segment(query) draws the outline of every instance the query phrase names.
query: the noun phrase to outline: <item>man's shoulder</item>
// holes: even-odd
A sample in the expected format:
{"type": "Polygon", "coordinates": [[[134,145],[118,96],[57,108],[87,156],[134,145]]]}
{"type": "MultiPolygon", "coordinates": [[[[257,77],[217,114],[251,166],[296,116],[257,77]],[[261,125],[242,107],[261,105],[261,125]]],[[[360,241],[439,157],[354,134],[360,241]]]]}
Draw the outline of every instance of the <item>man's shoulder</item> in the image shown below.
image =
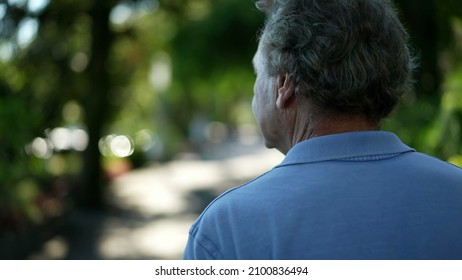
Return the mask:
{"type": "Polygon", "coordinates": [[[265,199],[260,196],[268,195],[263,189],[267,189],[273,175],[274,169],[273,169],[241,185],[232,188],[226,191],[214,199],[203,211],[192,227],[190,233],[194,235],[200,229],[208,228],[217,224],[222,224],[226,221],[234,220],[236,216],[242,215],[241,216],[246,217],[248,213],[253,213],[255,209],[261,207],[261,203],[265,203],[265,199]]]}
{"type": "Polygon", "coordinates": [[[428,154],[424,153],[417,152],[416,154],[415,152],[416,160],[417,158],[416,163],[430,167],[435,168],[435,167],[439,168],[444,169],[448,172],[453,174],[457,176],[462,176],[462,167],[456,165],[446,161],[444,161],[438,158],[428,154]]]}
{"type": "Polygon", "coordinates": [[[260,194],[259,188],[267,175],[267,172],[252,180],[239,186],[233,188],[223,193],[212,201],[205,209],[190,229],[190,238],[200,245],[216,259],[222,258],[223,250],[226,251],[232,238],[231,235],[252,225],[249,219],[250,214],[255,214],[255,209],[262,208],[258,205],[261,200],[256,197],[260,194]]]}
{"type": "Polygon", "coordinates": [[[238,204],[240,205],[245,204],[249,204],[247,200],[251,200],[255,201],[255,196],[258,196],[261,192],[261,188],[264,187],[267,177],[271,176],[272,170],[267,172],[266,172],[255,178],[241,185],[232,188],[226,191],[214,199],[207,207],[203,212],[203,215],[212,212],[219,211],[223,211],[230,207],[234,207],[238,204]]]}

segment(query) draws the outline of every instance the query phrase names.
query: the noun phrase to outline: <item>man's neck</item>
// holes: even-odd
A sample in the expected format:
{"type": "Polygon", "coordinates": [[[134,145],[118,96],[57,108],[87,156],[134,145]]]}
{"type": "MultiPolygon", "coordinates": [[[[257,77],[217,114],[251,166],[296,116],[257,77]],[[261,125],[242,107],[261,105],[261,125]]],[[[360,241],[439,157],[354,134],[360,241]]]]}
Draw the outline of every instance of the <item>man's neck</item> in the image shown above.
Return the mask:
{"type": "Polygon", "coordinates": [[[350,132],[378,130],[379,126],[377,122],[373,121],[362,116],[339,116],[341,117],[329,118],[325,118],[318,122],[315,128],[313,137],[335,134],[350,132]]]}
{"type": "Polygon", "coordinates": [[[375,122],[361,116],[341,116],[337,117],[323,118],[316,121],[311,120],[297,121],[293,130],[289,143],[285,149],[279,149],[285,155],[292,147],[301,142],[312,138],[334,134],[362,131],[371,131],[379,129],[379,125],[375,122]]]}

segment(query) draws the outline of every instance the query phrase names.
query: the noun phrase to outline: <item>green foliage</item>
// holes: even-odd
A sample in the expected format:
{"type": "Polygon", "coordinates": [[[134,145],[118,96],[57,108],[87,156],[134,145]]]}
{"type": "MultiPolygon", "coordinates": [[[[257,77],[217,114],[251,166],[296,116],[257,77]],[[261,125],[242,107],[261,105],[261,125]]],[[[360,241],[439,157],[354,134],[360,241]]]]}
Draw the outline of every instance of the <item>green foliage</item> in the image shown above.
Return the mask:
{"type": "Polygon", "coordinates": [[[257,46],[257,31],[263,22],[263,16],[254,7],[252,1],[229,1],[221,0],[211,5],[208,12],[199,19],[195,18],[184,21],[172,43],[172,53],[174,77],[174,89],[168,97],[172,105],[172,116],[184,132],[193,116],[199,112],[205,112],[209,119],[230,123],[233,109],[241,100],[250,100],[252,93],[252,86],[254,78],[251,65],[251,60],[257,46]],[[188,104],[190,108],[186,110],[180,104],[188,104]]]}
{"type": "Polygon", "coordinates": [[[442,100],[438,116],[429,128],[427,132],[427,143],[429,152],[438,156],[444,159],[448,159],[462,155],[462,63],[455,72],[448,74],[445,84],[445,91],[442,100]]]}
{"type": "Polygon", "coordinates": [[[121,92],[119,102],[124,104],[108,130],[133,136],[138,131],[144,128],[152,129],[165,145],[164,158],[172,158],[183,146],[188,136],[190,121],[198,114],[204,115],[209,120],[225,122],[232,126],[234,122],[234,108],[244,100],[250,102],[254,77],[251,65],[251,60],[257,45],[257,31],[262,23],[263,15],[255,10],[253,1],[235,1],[225,0],[217,1],[197,0],[180,2],[170,1],[160,3],[159,9],[140,16],[137,20],[116,28],[124,32],[123,38],[115,41],[113,49],[114,69],[125,69],[128,79],[122,87],[118,88],[121,92]],[[158,86],[151,79],[154,75],[153,68],[159,62],[166,62],[171,80],[166,87],[158,86]]]}
{"type": "Polygon", "coordinates": [[[21,204],[17,204],[18,200],[23,201],[27,200],[16,187],[17,183],[29,174],[28,161],[26,157],[24,148],[34,135],[33,132],[40,122],[41,118],[33,113],[27,95],[24,91],[27,79],[26,74],[15,67],[10,67],[2,63],[0,66],[0,72],[4,75],[0,82],[0,120],[0,156],[2,159],[0,162],[0,206],[6,206],[11,209],[21,209],[21,204]]]}
{"type": "Polygon", "coordinates": [[[451,30],[453,43],[448,45],[440,54],[439,61],[443,68],[440,70],[445,76],[442,83],[442,94],[434,94],[433,96],[425,98],[414,93],[410,93],[404,97],[398,109],[393,116],[384,123],[384,128],[390,130],[395,131],[402,137],[405,142],[419,150],[436,156],[440,158],[461,166],[462,144],[462,63],[460,59],[462,52],[462,21],[454,17],[451,30]]]}
{"type": "MultiPolygon", "coordinates": [[[[32,221],[40,222],[35,201],[48,189],[52,177],[81,174],[82,167],[100,169],[100,155],[95,145],[100,137],[109,134],[125,134],[136,140],[136,135],[143,131],[151,135],[156,143],[157,159],[168,160],[187,145],[190,121],[199,114],[209,120],[226,123],[230,128],[251,120],[250,103],[254,78],[250,61],[257,47],[257,33],[263,22],[263,15],[257,11],[252,0],[164,0],[100,1],[52,0],[41,13],[30,13],[23,7],[8,6],[8,12],[0,20],[4,23],[0,38],[0,154],[0,208],[19,210],[32,221]],[[56,154],[47,159],[40,159],[26,153],[26,146],[36,137],[46,137],[46,130],[58,126],[78,126],[91,130],[92,148],[85,157],[80,153],[56,154]],[[15,40],[19,23],[26,17],[36,19],[39,24],[36,38],[29,45],[19,46],[15,40]],[[129,13],[129,17],[110,21],[107,15],[99,12],[119,9],[129,13]],[[106,47],[94,43],[97,32],[107,36],[106,47]],[[5,57],[5,46],[14,46],[11,57],[5,57]],[[109,24],[107,30],[98,29],[103,23],[109,24]]],[[[402,17],[411,35],[415,52],[421,56],[421,67],[416,74],[417,90],[407,94],[392,117],[384,122],[383,128],[394,131],[408,144],[456,164],[461,164],[462,152],[462,54],[462,17],[459,0],[398,1],[402,17]]],[[[145,151],[137,148],[131,159],[142,163],[145,151]]],[[[91,192],[98,189],[99,179],[91,177],[91,192]]]]}

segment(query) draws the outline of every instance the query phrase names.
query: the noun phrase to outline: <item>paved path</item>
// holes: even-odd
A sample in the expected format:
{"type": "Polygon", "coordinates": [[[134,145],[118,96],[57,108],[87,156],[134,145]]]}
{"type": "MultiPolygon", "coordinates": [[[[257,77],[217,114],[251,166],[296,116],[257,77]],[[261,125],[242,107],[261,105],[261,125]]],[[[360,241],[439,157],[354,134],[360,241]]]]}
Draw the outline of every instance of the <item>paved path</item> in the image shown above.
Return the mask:
{"type": "Polygon", "coordinates": [[[266,149],[260,144],[247,145],[236,143],[228,143],[218,147],[210,147],[209,160],[201,160],[192,155],[183,155],[182,158],[162,165],[154,165],[129,172],[115,179],[107,194],[109,209],[103,212],[80,212],[72,215],[72,222],[62,235],[57,236],[45,244],[40,252],[33,254],[31,258],[38,259],[180,259],[186,242],[189,228],[200,213],[212,199],[224,191],[249,180],[268,170],[282,160],[282,155],[276,151],[266,149]]]}

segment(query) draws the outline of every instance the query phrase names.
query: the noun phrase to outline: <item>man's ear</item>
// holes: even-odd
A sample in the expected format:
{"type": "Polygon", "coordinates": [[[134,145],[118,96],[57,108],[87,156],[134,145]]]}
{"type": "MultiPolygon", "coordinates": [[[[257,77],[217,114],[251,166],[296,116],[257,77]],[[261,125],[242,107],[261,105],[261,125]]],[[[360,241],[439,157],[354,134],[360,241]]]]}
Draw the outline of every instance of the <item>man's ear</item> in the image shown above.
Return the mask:
{"type": "Polygon", "coordinates": [[[294,86],[292,82],[287,76],[286,74],[279,74],[277,78],[277,95],[276,104],[279,109],[284,109],[288,107],[294,100],[295,102],[295,95],[294,86]]]}

